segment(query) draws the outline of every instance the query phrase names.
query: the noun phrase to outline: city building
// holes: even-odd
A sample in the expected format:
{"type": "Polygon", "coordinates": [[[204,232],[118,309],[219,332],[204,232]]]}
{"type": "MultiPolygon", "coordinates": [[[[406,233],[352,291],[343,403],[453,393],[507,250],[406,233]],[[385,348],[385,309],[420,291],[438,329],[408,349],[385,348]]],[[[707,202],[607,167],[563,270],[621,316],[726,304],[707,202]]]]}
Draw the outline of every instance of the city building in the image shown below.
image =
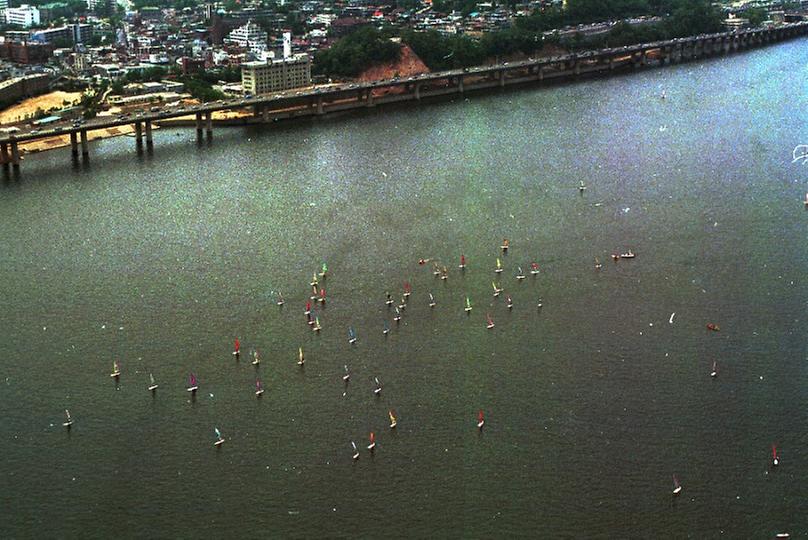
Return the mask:
{"type": "Polygon", "coordinates": [[[247,62],[242,64],[242,86],[244,93],[257,95],[285,90],[293,88],[308,86],[311,84],[311,60],[307,54],[299,54],[289,58],[279,59],[271,59],[264,62],[247,62]]]}
{"type": "Polygon", "coordinates": [[[88,42],[94,33],[93,26],[89,24],[79,23],[64,26],[35,31],[30,35],[30,40],[42,43],[52,43],[60,41],[66,41],[75,44],[88,42]]]}
{"type": "Polygon", "coordinates": [[[86,3],[88,10],[95,12],[101,9],[107,9],[111,13],[115,13],[116,8],[117,4],[116,0],[86,0],[86,3]]]}
{"type": "Polygon", "coordinates": [[[226,44],[236,45],[243,48],[248,49],[255,54],[259,54],[267,50],[267,41],[268,37],[266,32],[259,26],[251,21],[246,24],[231,31],[223,41],[226,44]]]}
{"type": "Polygon", "coordinates": [[[6,24],[20,26],[24,28],[40,24],[40,13],[38,8],[24,4],[19,7],[5,9],[6,24]]]}

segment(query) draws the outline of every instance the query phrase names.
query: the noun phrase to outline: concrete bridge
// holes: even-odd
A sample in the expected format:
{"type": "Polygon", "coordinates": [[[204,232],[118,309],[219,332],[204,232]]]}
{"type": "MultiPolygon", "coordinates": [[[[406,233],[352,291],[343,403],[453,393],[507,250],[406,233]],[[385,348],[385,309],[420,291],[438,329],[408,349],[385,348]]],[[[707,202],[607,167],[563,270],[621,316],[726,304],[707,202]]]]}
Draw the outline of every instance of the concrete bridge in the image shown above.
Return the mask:
{"type": "Polygon", "coordinates": [[[40,132],[22,132],[0,137],[0,161],[4,169],[20,167],[19,143],[66,134],[70,135],[72,156],[77,160],[80,152],[85,159],[89,157],[88,131],[133,124],[137,151],[153,147],[152,126],[157,122],[191,116],[199,140],[206,136],[211,139],[213,129],[212,112],[246,108],[251,114],[226,122],[230,124],[265,123],[283,119],[322,115],[405,101],[418,101],[429,98],[522,84],[540,84],[546,81],[572,79],[590,74],[607,74],[613,71],[663,65],[727,54],[808,34],[808,21],[773,27],[712,34],[567,55],[417,75],[412,77],[301,90],[291,90],[268,95],[222,101],[189,107],[162,108],[151,112],[94,118],[81,125],[57,125],[40,132]]]}

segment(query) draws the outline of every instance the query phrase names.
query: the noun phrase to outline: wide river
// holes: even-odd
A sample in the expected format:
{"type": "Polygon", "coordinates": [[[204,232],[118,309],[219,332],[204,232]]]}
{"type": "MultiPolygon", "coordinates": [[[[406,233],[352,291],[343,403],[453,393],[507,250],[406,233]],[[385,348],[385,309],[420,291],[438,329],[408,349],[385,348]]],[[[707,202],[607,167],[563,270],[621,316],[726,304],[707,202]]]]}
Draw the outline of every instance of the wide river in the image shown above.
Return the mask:
{"type": "Polygon", "coordinates": [[[532,88],[299,124],[216,130],[211,144],[196,145],[194,130],[159,129],[153,154],[137,157],[131,137],[92,143],[90,165],[71,167],[68,149],[27,157],[20,176],[0,183],[0,322],[3,504],[0,537],[466,537],[769,538],[780,532],[808,536],[808,257],[807,164],[792,161],[793,148],[808,141],[808,39],[708,61],[549,88],[532,88]],[[303,314],[313,274],[326,261],[327,304],[312,308],[323,330],[313,333],[303,314]],[[398,324],[384,301],[387,290],[399,304],[406,281],[413,290],[398,324]],[[433,260],[448,268],[448,280],[433,276],[433,260]],[[200,387],[194,398],[185,388],[192,371],[200,387]],[[610,254],[630,251],[637,257],[614,262],[610,254]],[[231,353],[237,336],[244,352],[238,360],[231,353]],[[376,434],[376,452],[366,450],[370,431],[376,434]],[[261,365],[251,365],[250,349],[260,351],[261,365]],[[115,359],[122,370],[118,382],[110,376],[115,359]],[[62,426],[67,408],[73,417],[72,430],[62,426]],[[780,464],[772,467],[772,444],[778,448],[780,464]],[[215,449],[215,427],[227,442],[215,449]],[[476,427],[479,410],[486,416],[482,432],[476,427]],[[160,388],[147,392],[150,372],[160,388]],[[675,475],[684,489],[673,497],[675,475]],[[266,391],[255,397],[256,376],[266,391]],[[505,290],[493,298],[492,280],[505,290]],[[391,409],[399,426],[389,429],[391,409]],[[296,364],[302,346],[306,365],[296,364]],[[384,389],[374,396],[376,376],[384,389]]]}

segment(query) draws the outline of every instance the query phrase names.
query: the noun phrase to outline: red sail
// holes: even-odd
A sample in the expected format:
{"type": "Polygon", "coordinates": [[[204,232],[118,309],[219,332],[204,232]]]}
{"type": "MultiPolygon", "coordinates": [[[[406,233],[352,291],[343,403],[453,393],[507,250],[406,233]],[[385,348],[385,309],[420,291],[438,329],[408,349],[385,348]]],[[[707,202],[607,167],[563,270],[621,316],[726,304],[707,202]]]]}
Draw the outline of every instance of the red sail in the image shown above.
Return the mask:
{"type": "Polygon", "coordinates": [[[461,257],[460,261],[461,265],[465,265],[465,256],[463,255],[461,255],[461,257]]]}
{"type": "Polygon", "coordinates": [[[478,422],[483,422],[484,420],[484,414],[482,409],[480,409],[478,415],[478,422]]]}
{"type": "Polygon", "coordinates": [[[371,444],[375,443],[375,436],[374,432],[370,432],[370,434],[369,439],[371,444]]]}
{"type": "Polygon", "coordinates": [[[772,457],[773,459],[777,459],[777,449],[775,445],[773,443],[772,448],[772,457]]]}
{"type": "Polygon", "coordinates": [[[239,352],[240,348],[240,343],[238,338],[236,338],[234,347],[235,352],[239,352]]]}

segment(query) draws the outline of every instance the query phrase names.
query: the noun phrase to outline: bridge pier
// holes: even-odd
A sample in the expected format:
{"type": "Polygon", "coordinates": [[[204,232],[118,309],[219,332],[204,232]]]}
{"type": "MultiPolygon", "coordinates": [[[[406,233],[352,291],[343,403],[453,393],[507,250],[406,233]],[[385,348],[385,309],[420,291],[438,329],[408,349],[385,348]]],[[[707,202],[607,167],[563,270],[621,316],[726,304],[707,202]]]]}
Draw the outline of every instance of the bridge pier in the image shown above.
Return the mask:
{"type": "Polygon", "coordinates": [[[420,101],[421,97],[420,92],[421,84],[420,82],[415,84],[414,91],[416,100],[420,101]]]}
{"type": "Polygon", "coordinates": [[[145,120],[145,133],[146,143],[147,149],[152,149],[153,147],[152,125],[151,120],[145,120]]]}
{"type": "Polygon", "coordinates": [[[0,162],[3,166],[4,169],[7,169],[9,163],[8,144],[4,142],[0,144],[0,162]]]}
{"type": "Polygon", "coordinates": [[[499,84],[500,88],[504,87],[505,85],[505,74],[504,70],[501,70],[497,72],[497,76],[499,80],[499,84]]]}
{"type": "Polygon", "coordinates": [[[195,115],[196,130],[197,134],[197,139],[202,139],[203,135],[202,114],[198,112],[195,115]]]}
{"type": "Polygon", "coordinates": [[[462,95],[464,92],[464,85],[463,76],[461,75],[457,78],[458,82],[459,91],[462,95]]]}
{"type": "Polygon", "coordinates": [[[76,132],[71,132],[70,135],[71,150],[71,154],[73,158],[78,158],[78,137],[76,132]]]}
{"type": "Polygon", "coordinates": [[[87,130],[85,129],[80,131],[81,151],[83,158],[88,158],[89,154],[88,141],[87,130]]]}
{"type": "Polygon", "coordinates": [[[318,95],[316,101],[316,111],[317,115],[323,115],[324,113],[323,103],[323,99],[322,95],[318,95]]]}
{"type": "Polygon", "coordinates": [[[205,113],[206,133],[207,138],[211,140],[213,132],[212,125],[212,113],[213,112],[209,111],[205,113]]]}
{"type": "Polygon", "coordinates": [[[375,105],[373,96],[372,91],[371,89],[368,89],[366,95],[367,106],[369,107],[373,107],[375,105]]]}
{"type": "Polygon", "coordinates": [[[14,169],[18,170],[20,166],[20,158],[18,144],[16,140],[12,140],[10,143],[11,153],[11,164],[14,169]]]}
{"type": "Polygon", "coordinates": [[[135,132],[136,146],[138,150],[142,149],[143,143],[143,128],[142,123],[138,121],[139,122],[135,122],[135,132]]]}
{"type": "Polygon", "coordinates": [[[268,106],[264,105],[261,109],[261,114],[262,120],[265,124],[269,122],[269,113],[270,111],[268,106]]]}

